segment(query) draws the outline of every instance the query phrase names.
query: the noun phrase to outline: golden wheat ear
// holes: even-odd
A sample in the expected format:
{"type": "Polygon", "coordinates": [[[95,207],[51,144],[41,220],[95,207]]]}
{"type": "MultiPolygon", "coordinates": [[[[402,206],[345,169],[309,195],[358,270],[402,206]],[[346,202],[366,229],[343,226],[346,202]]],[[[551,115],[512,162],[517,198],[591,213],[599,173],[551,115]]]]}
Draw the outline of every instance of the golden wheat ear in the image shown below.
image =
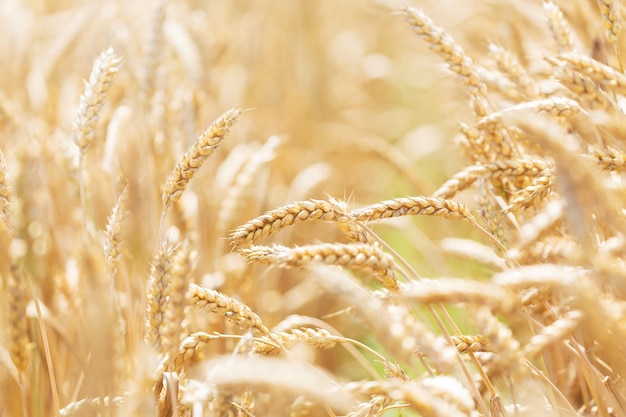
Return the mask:
{"type": "Polygon", "coordinates": [[[79,176],[81,203],[83,210],[83,222],[85,230],[87,230],[87,216],[85,188],[83,172],[85,155],[95,139],[97,122],[100,118],[101,111],[110,88],[114,81],[121,66],[122,60],[117,56],[112,48],[108,48],[98,56],[94,63],[88,80],[85,84],[84,92],[81,96],[80,101],[72,126],[72,139],[79,149],[79,176]]]}
{"type": "Polygon", "coordinates": [[[235,248],[256,243],[261,240],[284,228],[299,222],[319,220],[338,223],[347,222],[350,220],[349,216],[342,211],[338,209],[334,203],[323,200],[316,200],[312,199],[307,201],[296,202],[269,211],[261,216],[251,220],[235,229],[231,234],[230,241],[232,246],[235,248]]]}
{"type": "Polygon", "coordinates": [[[158,242],[160,246],[164,230],[167,212],[171,205],[180,200],[190,181],[206,160],[216,151],[220,144],[226,137],[232,128],[241,116],[242,111],[238,109],[230,109],[223,114],[211,124],[209,128],[191,145],[180,159],[166,180],[162,196],[163,209],[159,227],[158,242]]]}

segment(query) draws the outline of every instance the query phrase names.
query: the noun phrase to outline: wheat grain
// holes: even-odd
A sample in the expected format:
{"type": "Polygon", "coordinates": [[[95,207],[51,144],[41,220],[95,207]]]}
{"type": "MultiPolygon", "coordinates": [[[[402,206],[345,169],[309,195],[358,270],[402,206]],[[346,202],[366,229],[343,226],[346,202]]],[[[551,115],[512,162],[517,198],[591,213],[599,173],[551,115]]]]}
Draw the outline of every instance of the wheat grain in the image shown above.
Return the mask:
{"type": "Polygon", "coordinates": [[[572,266],[551,264],[538,264],[513,269],[495,274],[491,279],[494,284],[518,290],[526,288],[539,287],[543,288],[552,287],[565,287],[572,285],[578,281],[588,278],[588,272],[581,268],[572,266]]]}
{"type": "Polygon", "coordinates": [[[476,307],[470,316],[475,324],[479,332],[488,342],[491,351],[495,353],[492,364],[492,369],[496,369],[498,372],[503,371],[514,377],[517,372],[520,372],[522,355],[520,348],[520,344],[509,327],[498,320],[493,311],[486,307],[476,307]]]}

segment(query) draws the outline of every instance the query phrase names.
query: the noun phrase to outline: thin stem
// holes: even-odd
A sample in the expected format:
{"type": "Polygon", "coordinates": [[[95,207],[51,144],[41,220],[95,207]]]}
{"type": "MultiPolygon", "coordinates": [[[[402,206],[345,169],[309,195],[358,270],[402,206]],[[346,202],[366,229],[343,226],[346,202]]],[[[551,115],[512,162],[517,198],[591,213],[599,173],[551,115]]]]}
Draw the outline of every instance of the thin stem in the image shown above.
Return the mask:
{"type": "Polygon", "coordinates": [[[25,279],[27,280],[33,299],[36,310],[43,344],[50,382],[50,386],[54,409],[54,417],[60,417],[60,404],[58,394],[53,362],[51,356],[47,333],[40,305],[39,298],[37,295],[36,290],[28,274],[25,274],[25,279]]]}
{"type": "MultiPolygon", "coordinates": [[[[391,253],[406,270],[406,271],[412,275],[414,279],[421,280],[420,276],[406,260],[405,260],[375,233],[363,223],[359,224],[366,230],[386,249],[391,253]]],[[[473,382],[473,380],[461,356],[457,351],[457,359],[463,372],[474,392],[475,398],[479,400],[479,404],[482,410],[484,415],[488,415],[486,406],[483,400],[473,382]]],[[[441,319],[438,312],[429,303],[428,308],[440,329],[450,345],[454,346],[450,335],[441,319]]],[[[449,325],[455,329],[456,333],[460,335],[460,331],[445,308],[441,305],[444,316],[449,325]]],[[[472,357],[487,386],[493,388],[490,382],[480,367],[475,357],[472,357]]],[[[476,224],[477,227],[482,230],[494,239],[489,232],[483,229],[480,225],[476,224]]],[[[501,245],[499,241],[497,243],[501,245]]]]}
{"type": "Polygon", "coordinates": [[[162,244],[162,238],[163,240],[165,222],[167,215],[167,208],[165,207],[164,206],[160,220],[158,233],[157,242],[157,246],[156,250],[158,251],[162,244]]]}
{"type": "Polygon", "coordinates": [[[84,154],[81,148],[79,155],[78,169],[79,181],[79,190],[82,210],[83,212],[83,225],[86,236],[87,234],[87,211],[86,204],[85,187],[85,183],[83,174],[84,158],[84,154]]]}

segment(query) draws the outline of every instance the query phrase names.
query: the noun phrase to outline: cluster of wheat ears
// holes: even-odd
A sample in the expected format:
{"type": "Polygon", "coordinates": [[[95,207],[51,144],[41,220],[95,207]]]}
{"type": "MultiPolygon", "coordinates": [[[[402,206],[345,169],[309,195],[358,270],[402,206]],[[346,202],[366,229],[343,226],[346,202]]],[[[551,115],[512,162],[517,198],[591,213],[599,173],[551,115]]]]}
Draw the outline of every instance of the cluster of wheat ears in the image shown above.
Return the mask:
{"type": "MultiPolygon", "coordinates": [[[[70,2],[6,1],[0,7],[2,76],[0,98],[0,416],[140,415],[179,416],[626,416],[626,179],[626,81],[619,1],[485,2],[503,18],[490,23],[507,36],[506,47],[488,43],[480,24],[473,27],[475,58],[441,26],[416,7],[393,9],[383,2],[370,5],[385,21],[362,24],[363,40],[331,19],[338,4],[295,2],[203,7],[201,3],[154,1],[148,9],[113,2],[83,6],[70,2]],[[338,125],[330,101],[350,120],[364,106],[363,124],[380,112],[365,96],[378,97],[410,79],[383,53],[366,53],[371,44],[391,45],[383,26],[405,46],[411,44],[446,64],[445,77],[463,88],[456,100],[442,87],[430,97],[440,97],[407,119],[420,121],[419,112],[449,112],[452,105],[465,108],[449,135],[466,165],[442,181],[423,172],[390,122],[375,135],[338,125]],[[324,59],[313,69],[305,65],[307,53],[328,57],[338,96],[325,86],[324,59]],[[275,123],[287,133],[256,143],[275,123]],[[271,19],[294,20],[287,34],[271,19]],[[266,49],[245,46],[257,36],[265,41],[266,49]],[[341,33],[330,47],[323,42],[332,32],[341,33]],[[355,73],[370,75],[350,85],[355,73]],[[349,57],[365,64],[355,71],[349,57]],[[234,109],[233,97],[246,104],[234,109]],[[293,81],[299,88],[280,87],[293,81]]],[[[432,129],[420,131],[423,143],[435,141],[432,129]]],[[[401,94],[409,82],[387,100],[411,101],[401,94]]]]}

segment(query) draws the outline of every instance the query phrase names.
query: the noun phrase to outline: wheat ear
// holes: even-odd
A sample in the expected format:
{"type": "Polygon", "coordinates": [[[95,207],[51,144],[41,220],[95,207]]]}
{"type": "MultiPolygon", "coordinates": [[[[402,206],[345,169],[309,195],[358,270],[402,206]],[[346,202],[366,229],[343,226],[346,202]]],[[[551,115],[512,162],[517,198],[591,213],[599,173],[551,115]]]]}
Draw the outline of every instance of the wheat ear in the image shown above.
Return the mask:
{"type": "Polygon", "coordinates": [[[550,30],[558,48],[559,52],[572,52],[575,50],[574,39],[570,25],[565,19],[561,10],[555,3],[549,0],[544,0],[543,5],[544,13],[547,18],[550,30]]]}
{"type": "Polygon", "coordinates": [[[158,353],[163,353],[163,341],[162,339],[163,329],[167,307],[169,286],[171,278],[174,257],[176,251],[174,246],[167,244],[159,249],[153,261],[148,285],[146,327],[146,340],[152,344],[158,353]]]}
{"type": "Polygon", "coordinates": [[[0,220],[3,226],[7,229],[11,228],[10,224],[11,208],[11,188],[8,184],[6,180],[7,171],[7,167],[3,152],[0,149],[0,220]]]}
{"type": "Polygon", "coordinates": [[[549,62],[553,61],[556,64],[566,66],[587,76],[594,81],[607,90],[612,91],[616,94],[626,94],[626,76],[619,71],[592,58],[581,54],[569,52],[561,54],[554,58],[548,59],[549,62]]]}
{"type": "Polygon", "coordinates": [[[613,0],[598,0],[601,14],[606,31],[606,35],[608,40],[611,44],[615,44],[618,39],[618,35],[621,29],[621,21],[619,9],[620,7],[620,3],[613,0]]]}
{"type": "Polygon", "coordinates": [[[477,224],[474,218],[466,206],[460,203],[445,199],[430,197],[407,197],[388,200],[351,211],[351,216],[355,221],[368,222],[388,218],[409,215],[423,215],[457,219],[467,221],[473,224],[477,224]]]}
{"type": "Polygon", "coordinates": [[[84,157],[95,137],[96,125],[100,117],[100,113],[103,106],[109,90],[121,66],[121,58],[117,57],[112,48],[108,48],[107,50],[101,53],[94,63],[89,79],[85,84],[84,92],[81,96],[79,106],[72,125],[73,140],[79,149],[79,175],[81,202],[83,210],[83,222],[86,231],[86,212],[85,189],[83,174],[84,157]]]}
{"type": "Polygon", "coordinates": [[[19,371],[25,371],[28,364],[29,352],[29,335],[27,327],[26,314],[27,299],[26,298],[26,278],[20,267],[13,263],[11,263],[7,281],[9,313],[8,320],[9,333],[11,338],[11,346],[10,350],[11,358],[19,371]]]}
{"type": "Polygon", "coordinates": [[[311,245],[291,248],[279,245],[275,245],[271,247],[263,246],[253,246],[248,249],[243,249],[242,253],[251,261],[275,264],[280,267],[303,268],[311,264],[318,263],[359,269],[375,273],[375,277],[386,289],[396,290],[398,286],[392,257],[384,252],[378,245],[356,243],[352,244],[330,244],[311,245]]]}
{"type": "MultiPolygon", "coordinates": [[[[227,193],[220,206],[217,223],[221,235],[224,230],[231,226],[231,221],[234,215],[240,211],[239,208],[243,201],[243,196],[251,187],[263,167],[275,158],[277,148],[285,142],[278,136],[271,136],[262,146],[262,147],[252,154],[248,161],[244,165],[241,171],[237,176],[233,184],[227,189],[227,193]]],[[[221,255],[223,243],[221,240],[216,251],[216,255],[221,255]]]]}
{"type": "Polygon", "coordinates": [[[517,88],[514,89],[521,91],[526,97],[532,99],[537,99],[541,98],[541,93],[539,87],[529,73],[514,55],[514,54],[494,44],[489,44],[489,54],[495,60],[499,70],[511,80],[517,88]]]}
{"type": "Polygon", "coordinates": [[[210,341],[220,339],[222,335],[216,334],[210,334],[203,332],[197,332],[186,337],[180,344],[178,352],[174,359],[174,371],[178,373],[183,369],[184,362],[197,355],[210,341]]]}
{"type": "Polygon", "coordinates": [[[117,202],[112,211],[112,213],[108,220],[105,232],[105,241],[104,246],[105,258],[111,281],[115,278],[118,266],[121,259],[124,248],[122,240],[122,226],[126,216],[125,203],[128,196],[128,191],[126,186],[119,197],[117,202]]]}
{"type": "Polygon", "coordinates": [[[168,355],[171,365],[178,350],[181,340],[183,336],[184,326],[183,320],[186,315],[185,311],[186,305],[186,296],[187,288],[191,279],[191,275],[195,269],[196,257],[196,252],[192,247],[192,243],[188,241],[184,241],[178,249],[173,259],[172,271],[169,276],[171,280],[169,284],[167,294],[168,294],[167,307],[164,318],[162,336],[163,352],[168,355]]]}
{"type": "Polygon", "coordinates": [[[270,331],[263,323],[260,317],[256,314],[246,305],[220,292],[194,284],[190,284],[186,297],[189,305],[209,311],[223,316],[227,319],[233,322],[243,329],[254,329],[264,335],[269,335],[270,331]]]}
{"type": "Polygon", "coordinates": [[[524,349],[524,353],[526,357],[531,358],[539,354],[549,346],[563,340],[572,334],[580,324],[583,318],[583,315],[580,311],[574,310],[565,314],[564,317],[558,319],[549,325],[543,328],[540,333],[534,335],[524,349]]]}
{"type": "Polygon", "coordinates": [[[472,60],[445,30],[435,25],[431,19],[421,10],[409,7],[404,8],[404,14],[409,25],[420,37],[426,41],[431,49],[440,55],[448,65],[451,71],[458,75],[467,89],[471,99],[472,108],[478,117],[483,117],[492,111],[492,109],[486,98],[486,86],[481,82],[475,65],[472,60]]]}
{"type": "Polygon", "coordinates": [[[167,211],[172,204],[180,199],[190,181],[201,166],[215,151],[234,125],[239,119],[241,115],[241,110],[235,109],[230,109],[223,114],[215,121],[210,126],[188,149],[167,178],[162,196],[163,210],[159,230],[159,235],[158,242],[161,242],[165,218],[167,211]]]}
{"type": "Polygon", "coordinates": [[[243,225],[236,228],[232,233],[230,239],[231,244],[235,248],[248,244],[253,244],[284,228],[299,222],[318,220],[329,221],[339,223],[346,222],[350,220],[349,216],[337,209],[336,205],[323,200],[314,200],[309,200],[292,203],[286,206],[280,207],[267,212],[263,215],[252,220],[243,225]]]}

